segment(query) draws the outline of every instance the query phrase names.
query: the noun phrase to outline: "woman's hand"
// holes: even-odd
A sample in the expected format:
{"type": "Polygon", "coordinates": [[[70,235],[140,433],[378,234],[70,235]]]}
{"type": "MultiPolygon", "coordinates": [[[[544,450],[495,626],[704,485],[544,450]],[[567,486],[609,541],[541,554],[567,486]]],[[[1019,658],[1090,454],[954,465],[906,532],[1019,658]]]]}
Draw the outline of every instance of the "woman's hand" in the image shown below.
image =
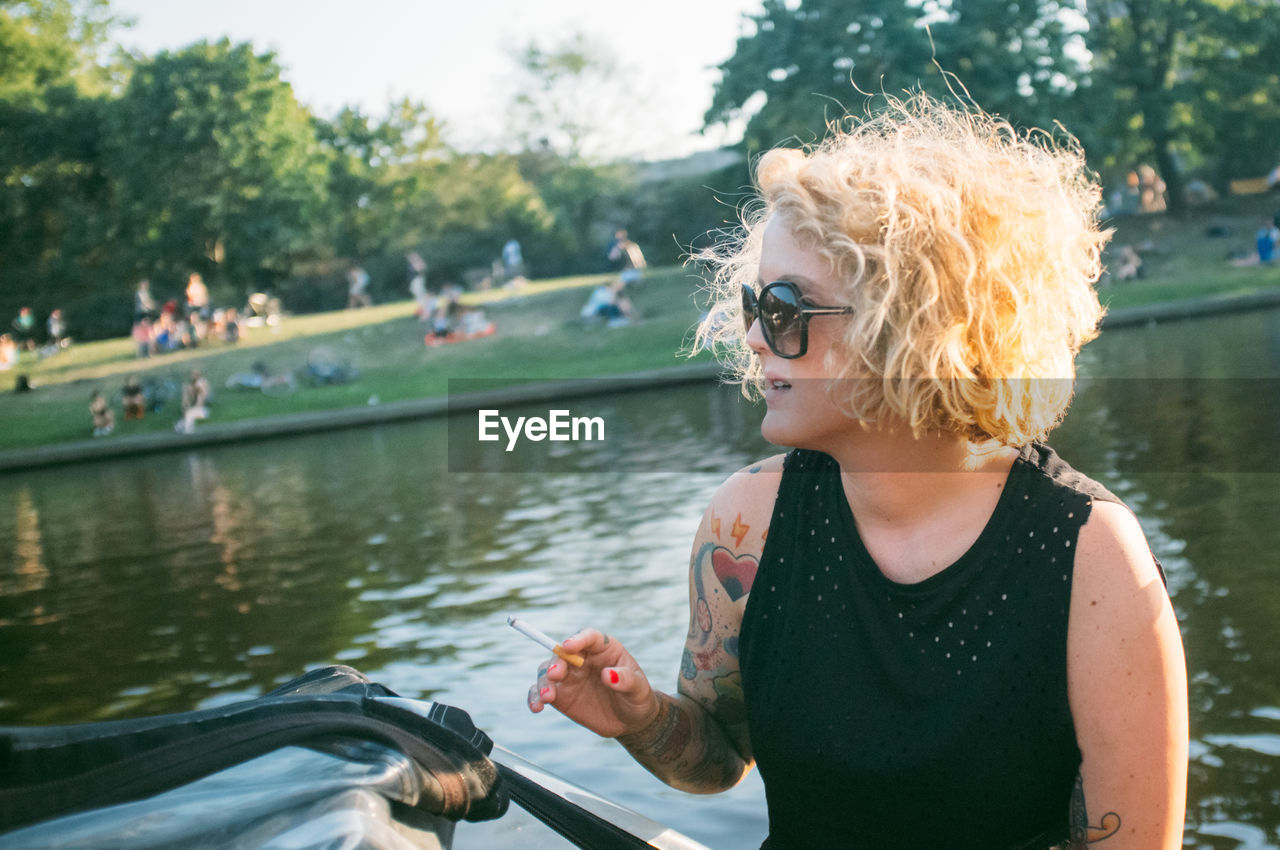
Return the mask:
{"type": "Polygon", "coordinates": [[[582,667],[574,667],[557,656],[540,666],[536,683],[528,690],[529,709],[536,714],[549,704],[575,722],[604,737],[613,737],[642,730],[653,720],[659,709],[658,698],[638,664],[620,643],[594,629],[586,629],[560,643],[566,651],[582,655],[586,659],[582,667]]]}

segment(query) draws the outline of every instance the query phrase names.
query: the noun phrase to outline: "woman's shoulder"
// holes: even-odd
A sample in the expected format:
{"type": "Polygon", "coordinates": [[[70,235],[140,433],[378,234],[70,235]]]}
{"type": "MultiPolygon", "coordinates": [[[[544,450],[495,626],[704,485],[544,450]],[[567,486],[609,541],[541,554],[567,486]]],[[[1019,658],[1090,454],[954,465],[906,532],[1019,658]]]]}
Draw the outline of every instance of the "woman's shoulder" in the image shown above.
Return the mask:
{"type": "Polygon", "coordinates": [[[712,496],[703,517],[695,542],[695,553],[708,544],[729,550],[736,555],[752,555],[758,557],[762,549],[772,515],[786,456],[780,454],[743,467],[724,481],[712,496]]]}
{"type": "Polygon", "coordinates": [[[1110,595],[1114,597],[1146,598],[1151,590],[1158,598],[1166,595],[1164,575],[1136,516],[1121,502],[1095,501],[1087,519],[1080,530],[1078,548],[1075,563],[1073,584],[1076,595],[1089,597],[1110,595]]]}
{"type": "Polygon", "coordinates": [[[780,479],[789,454],[777,454],[743,467],[728,477],[716,491],[711,500],[712,505],[767,499],[771,501],[776,494],[780,479]]]}

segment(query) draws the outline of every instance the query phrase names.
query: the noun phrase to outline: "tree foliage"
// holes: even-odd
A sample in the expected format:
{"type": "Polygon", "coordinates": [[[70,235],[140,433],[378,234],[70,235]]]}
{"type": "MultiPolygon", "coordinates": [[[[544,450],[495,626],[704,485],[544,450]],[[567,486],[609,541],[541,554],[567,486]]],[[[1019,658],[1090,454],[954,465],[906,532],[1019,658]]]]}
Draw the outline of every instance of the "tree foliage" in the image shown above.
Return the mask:
{"type": "Polygon", "coordinates": [[[1081,94],[1091,112],[1086,141],[1095,157],[1122,165],[1153,158],[1168,184],[1171,209],[1180,210],[1184,168],[1207,165],[1209,174],[1222,188],[1229,178],[1262,174],[1280,160],[1280,5],[1274,0],[1109,0],[1089,7],[1088,45],[1095,61],[1081,94]]]}
{"type": "Polygon", "coordinates": [[[855,4],[840,0],[766,0],[760,13],[749,17],[750,30],[739,39],[735,53],[719,66],[721,76],[705,119],[708,125],[745,119],[744,145],[752,151],[783,143],[808,143],[822,137],[828,124],[858,111],[865,96],[919,89],[942,95],[956,84],[949,71],[985,109],[1024,123],[1039,123],[1053,116],[1067,99],[1079,70],[1081,35],[1056,3],[1021,0],[878,0],[855,4]]]}
{"type": "Polygon", "coordinates": [[[325,201],[326,165],[309,115],[297,102],[272,54],[256,54],[250,46],[225,42],[201,43],[139,63],[120,99],[108,110],[106,163],[116,180],[122,231],[140,266],[172,271],[199,270],[209,278],[252,291],[287,273],[291,263],[314,246],[313,225],[325,201]]]}
{"type": "Polygon", "coordinates": [[[447,152],[440,124],[423,105],[405,100],[391,106],[387,116],[378,121],[351,108],[342,109],[332,121],[316,120],[318,137],[329,154],[329,210],[336,256],[365,258],[388,250],[396,240],[397,222],[407,222],[412,215],[408,210],[417,191],[427,184],[447,152]]]}
{"type": "Polygon", "coordinates": [[[915,87],[940,95],[950,88],[965,93],[986,111],[1006,116],[1017,125],[1048,127],[1059,121],[1082,139],[1095,167],[1125,170],[1152,160],[1167,182],[1171,210],[1180,211],[1186,170],[1194,167],[1224,186],[1228,178],[1262,174],[1280,159],[1280,4],[1275,0],[1006,0],[875,0],[854,4],[839,0],[766,0],[722,70],[706,123],[746,121],[745,148],[754,150],[789,141],[804,143],[821,138],[829,121],[860,112],[862,93],[894,95],[915,87]]]}
{"type": "Polygon", "coordinates": [[[45,104],[50,93],[69,88],[88,95],[102,94],[113,83],[115,66],[106,56],[112,30],[122,22],[111,13],[108,0],[0,0],[0,101],[15,107],[39,107],[45,104]]]}
{"type": "Polygon", "coordinates": [[[617,62],[608,50],[580,33],[573,33],[551,48],[532,40],[512,52],[515,77],[510,109],[511,125],[523,150],[548,150],[571,162],[581,159],[600,161],[605,143],[620,141],[610,136],[617,134],[619,117],[625,119],[631,99],[620,76],[617,62]]]}
{"type": "MultiPolygon", "coordinates": [[[[116,65],[108,53],[110,31],[117,23],[105,0],[46,0],[42,2],[0,1],[0,293],[11,293],[24,301],[55,288],[41,285],[52,281],[67,297],[86,298],[93,294],[93,269],[103,261],[105,235],[109,230],[110,183],[99,157],[104,98],[116,79],[116,65]]],[[[0,306],[16,310],[14,300],[0,297],[0,306]]]]}

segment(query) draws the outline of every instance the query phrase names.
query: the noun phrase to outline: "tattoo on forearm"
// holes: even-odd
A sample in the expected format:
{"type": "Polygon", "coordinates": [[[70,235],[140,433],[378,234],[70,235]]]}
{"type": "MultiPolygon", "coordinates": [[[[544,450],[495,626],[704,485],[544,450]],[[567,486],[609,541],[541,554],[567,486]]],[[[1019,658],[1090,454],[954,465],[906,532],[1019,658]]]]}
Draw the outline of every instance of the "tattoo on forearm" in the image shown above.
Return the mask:
{"type": "Polygon", "coordinates": [[[1101,817],[1098,825],[1090,825],[1085,802],[1082,776],[1077,775],[1071,799],[1069,816],[1070,840],[1067,850],[1084,850],[1086,845],[1098,843],[1117,834],[1121,825],[1121,818],[1114,812],[1108,812],[1101,817]]]}
{"type": "Polygon", "coordinates": [[[742,774],[742,760],[726,737],[715,725],[711,718],[695,706],[662,698],[658,713],[644,729],[634,734],[619,736],[617,740],[627,748],[640,763],[660,777],[680,787],[692,789],[722,789],[734,783],[742,774]]]}
{"type": "Polygon", "coordinates": [[[658,712],[645,728],[636,733],[619,736],[617,740],[639,756],[645,756],[658,762],[667,763],[675,761],[684,752],[692,736],[692,723],[688,715],[670,699],[660,699],[658,712]]]}

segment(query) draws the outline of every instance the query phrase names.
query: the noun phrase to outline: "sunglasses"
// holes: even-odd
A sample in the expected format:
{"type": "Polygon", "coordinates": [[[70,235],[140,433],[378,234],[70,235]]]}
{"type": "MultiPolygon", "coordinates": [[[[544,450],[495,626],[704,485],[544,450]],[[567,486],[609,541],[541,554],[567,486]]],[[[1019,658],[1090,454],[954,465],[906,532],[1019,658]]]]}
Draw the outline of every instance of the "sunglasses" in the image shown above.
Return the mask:
{"type": "Polygon", "coordinates": [[[775,281],[764,286],[758,296],[753,288],[745,283],[742,287],[742,304],[744,329],[748,334],[753,322],[759,318],[765,342],[774,354],[785,359],[799,358],[807,352],[809,318],[818,315],[851,315],[854,311],[853,307],[805,306],[802,294],[795,283],[788,281],[775,281]]]}

